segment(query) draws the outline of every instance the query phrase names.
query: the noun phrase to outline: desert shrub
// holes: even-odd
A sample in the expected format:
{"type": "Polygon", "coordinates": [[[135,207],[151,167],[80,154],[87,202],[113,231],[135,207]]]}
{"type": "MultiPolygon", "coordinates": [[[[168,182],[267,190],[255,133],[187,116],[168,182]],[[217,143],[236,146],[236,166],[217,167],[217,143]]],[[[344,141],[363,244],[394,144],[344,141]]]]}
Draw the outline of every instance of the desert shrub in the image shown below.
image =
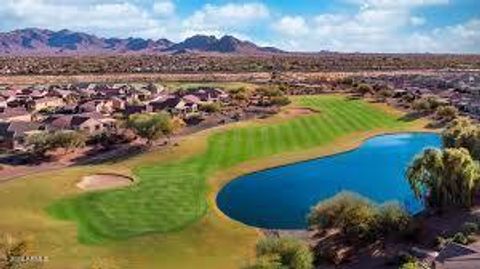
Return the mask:
{"type": "Polygon", "coordinates": [[[467,236],[463,233],[462,232],[458,232],[452,237],[452,241],[459,244],[466,245],[467,245],[469,241],[468,236],[467,236]]]}
{"type": "Polygon", "coordinates": [[[355,89],[356,91],[357,92],[362,95],[371,94],[375,93],[372,86],[368,84],[363,83],[358,85],[357,85],[355,89]]]}
{"type": "Polygon", "coordinates": [[[389,233],[394,232],[405,233],[409,228],[411,224],[411,217],[408,213],[400,204],[396,203],[386,203],[380,207],[377,223],[378,229],[384,233],[389,233]]]}
{"type": "Polygon", "coordinates": [[[434,95],[429,95],[416,100],[413,102],[412,107],[415,111],[426,113],[430,113],[436,111],[439,107],[443,105],[443,104],[439,98],[440,97],[438,97],[434,95]]]}
{"type": "Polygon", "coordinates": [[[316,207],[313,208],[308,218],[310,225],[311,225],[320,230],[332,228],[338,228],[352,239],[360,239],[369,237],[375,229],[376,224],[377,208],[368,200],[356,194],[348,192],[343,192],[330,199],[319,203],[316,207]]]}
{"type": "Polygon", "coordinates": [[[80,132],[70,131],[58,131],[53,133],[45,132],[37,133],[29,136],[26,143],[31,153],[38,156],[42,156],[46,154],[46,152],[50,150],[54,150],[60,148],[64,148],[66,151],[77,148],[81,148],[85,146],[87,138],[86,135],[80,132]]]}
{"type": "Polygon", "coordinates": [[[151,146],[155,140],[157,140],[163,137],[168,137],[174,133],[175,127],[171,117],[166,113],[150,114],[147,113],[143,114],[136,114],[132,115],[128,118],[126,122],[126,126],[133,131],[139,136],[147,140],[147,145],[151,146]]]}
{"type": "Polygon", "coordinates": [[[200,106],[200,110],[209,113],[213,113],[218,112],[222,109],[221,108],[220,104],[216,103],[205,103],[207,104],[203,104],[200,106]]]}
{"type": "Polygon", "coordinates": [[[479,225],[477,223],[471,222],[467,222],[463,224],[461,228],[462,233],[469,235],[474,234],[479,232],[479,225]]]}
{"type": "Polygon", "coordinates": [[[260,88],[256,89],[256,91],[259,95],[271,97],[277,97],[282,96],[285,94],[277,87],[263,87],[265,88],[260,88]]]}
{"type": "Polygon", "coordinates": [[[288,97],[284,96],[276,96],[271,98],[271,103],[272,105],[281,106],[285,106],[291,103],[290,99],[288,97]]]}
{"type": "Polygon", "coordinates": [[[448,240],[442,236],[437,236],[436,238],[435,236],[434,244],[437,249],[443,249],[444,247],[448,242],[448,240]]]}
{"type": "Polygon", "coordinates": [[[452,148],[466,148],[470,153],[475,160],[480,160],[480,125],[475,123],[471,120],[467,118],[457,118],[449,124],[447,128],[443,131],[442,136],[443,143],[445,147],[452,148]]]}
{"type": "Polygon", "coordinates": [[[0,237],[0,268],[9,269],[14,269],[27,268],[25,263],[20,259],[17,258],[25,256],[32,250],[32,241],[25,239],[16,237],[9,234],[2,234],[0,237]]]}
{"type": "Polygon", "coordinates": [[[316,207],[313,208],[308,218],[310,225],[317,229],[322,230],[331,228],[335,228],[339,229],[350,239],[370,241],[384,235],[392,233],[402,233],[408,230],[411,223],[411,219],[407,212],[397,203],[388,203],[379,206],[367,199],[356,194],[348,192],[343,192],[330,199],[319,203],[316,207]]]}
{"type": "Polygon", "coordinates": [[[398,268],[401,269],[421,269],[421,267],[417,261],[412,261],[414,262],[408,262],[403,264],[398,268]]]}
{"type": "Polygon", "coordinates": [[[458,115],[459,113],[457,108],[453,106],[439,106],[436,110],[436,117],[441,120],[449,121],[453,120],[458,117],[458,115]]]}
{"type": "Polygon", "coordinates": [[[309,248],[302,242],[296,239],[290,238],[264,238],[257,243],[256,250],[256,262],[252,265],[251,265],[246,268],[265,269],[279,269],[284,268],[307,269],[313,268],[313,256],[309,248]]]}

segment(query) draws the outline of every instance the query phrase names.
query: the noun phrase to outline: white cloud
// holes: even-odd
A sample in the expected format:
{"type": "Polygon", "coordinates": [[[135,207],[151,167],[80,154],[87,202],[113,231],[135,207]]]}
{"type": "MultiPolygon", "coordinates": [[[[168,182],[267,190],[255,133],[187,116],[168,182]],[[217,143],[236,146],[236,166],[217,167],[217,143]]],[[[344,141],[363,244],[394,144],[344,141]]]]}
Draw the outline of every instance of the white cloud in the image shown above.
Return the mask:
{"type": "Polygon", "coordinates": [[[279,22],[272,26],[276,29],[276,30],[286,35],[291,36],[299,36],[304,35],[309,33],[309,29],[304,18],[299,16],[292,17],[290,16],[286,16],[282,18],[281,18],[279,22]]]}
{"type": "Polygon", "coordinates": [[[164,37],[177,41],[196,34],[219,35],[229,34],[259,43],[274,45],[286,49],[308,51],[330,50],[335,51],[390,52],[480,52],[480,17],[465,22],[430,30],[433,22],[427,21],[421,12],[423,8],[439,5],[453,4],[453,0],[337,0],[352,4],[351,8],[344,9],[340,12],[318,14],[314,16],[305,16],[290,14],[286,11],[277,10],[273,12],[263,2],[247,2],[233,1],[222,4],[206,4],[189,14],[183,15],[177,14],[174,0],[1,0],[0,9],[0,31],[29,27],[49,28],[53,30],[68,29],[93,33],[102,36],[128,37],[132,36],[158,39],[164,37]]]}
{"type": "Polygon", "coordinates": [[[184,20],[182,25],[184,30],[183,36],[190,35],[192,32],[204,34],[211,34],[220,35],[235,32],[241,32],[241,30],[249,28],[254,24],[265,20],[270,17],[270,11],[264,4],[258,3],[245,3],[241,4],[230,3],[223,5],[216,5],[208,4],[195,12],[189,17],[184,20]]]}
{"type": "MultiPolygon", "coordinates": [[[[135,4],[126,2],[107,1],[100,3],[94,3],[94,1],[88,1],[79,5],[75,5],[73,1],[33,0],[3,0],[0,10],[0,17],[7,17],[10,25],[2,26],[14,28],[33,27],[56,29],[62,29],[66,28],[74,30],[86,31],[108,36],[116,35],[123,36],[135,35],[155,28],[157,33],[164,32],[164,26],[146,10],[135,4]]],[[[2,20],[4,23],[8,20],[2,20]]]]}
{"type": "Polygon", "coordinates": [[[153,8],[154,13],[161,16],[170,16],[174,14],[175,12],[175,4],[171,1],[167,1],[158,1],[154,3],[153,8]]]}
{"type": "Polygon", "coordinates": [[[414,15],[416,8],[434,5],[443,5],[448,4],[449,0],[345,0],[356,5],[357,11],[353,13],[334,13],[320,14],[314,17],[283,17],[276,22],[273,28],[279,35],[278,43],[283,45],[285,49],[313,51],[326,50],[350,52],[358,51],[367,52],[480,52],[480,20],[473,20],[457,25],[422,32],[415,28],[428,23],[424,17],[414,15]],[[299,38],[295,33],[308,33],[299,38]]]}

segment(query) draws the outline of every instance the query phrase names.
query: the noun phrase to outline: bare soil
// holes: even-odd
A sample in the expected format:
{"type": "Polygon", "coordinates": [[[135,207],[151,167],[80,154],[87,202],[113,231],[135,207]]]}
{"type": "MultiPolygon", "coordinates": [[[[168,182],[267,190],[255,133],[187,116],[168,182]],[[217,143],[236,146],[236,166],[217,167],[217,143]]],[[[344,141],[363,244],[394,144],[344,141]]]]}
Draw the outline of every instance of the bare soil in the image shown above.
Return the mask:
{"type": "Polygon", "coordinates": [[[96,175],[91,175],[83,177],[81,181],[75,185],[79,188],[87,191],[94,190],[101,190],[117,188],[126,187],[132,185],[135,181],[130,177],[121,175],[111,174],[94,174],[96,175]]]}

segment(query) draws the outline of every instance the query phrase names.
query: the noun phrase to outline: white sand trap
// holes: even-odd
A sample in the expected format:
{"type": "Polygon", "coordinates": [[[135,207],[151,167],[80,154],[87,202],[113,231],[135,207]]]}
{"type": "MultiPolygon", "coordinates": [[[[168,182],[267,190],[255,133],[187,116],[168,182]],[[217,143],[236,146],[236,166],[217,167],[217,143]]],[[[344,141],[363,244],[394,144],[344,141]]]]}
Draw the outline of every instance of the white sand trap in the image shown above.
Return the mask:
{"type": "Polygon", "coordinates": [[[127,176],[120,175],[114,174],[94,174],[96,175],[91,175],[83,177],[82,179],[76,186],[81,189],[86,190],[101,190],[117,188],[126,187],[132,185],[134,181],[133,179],[127,176]]]}

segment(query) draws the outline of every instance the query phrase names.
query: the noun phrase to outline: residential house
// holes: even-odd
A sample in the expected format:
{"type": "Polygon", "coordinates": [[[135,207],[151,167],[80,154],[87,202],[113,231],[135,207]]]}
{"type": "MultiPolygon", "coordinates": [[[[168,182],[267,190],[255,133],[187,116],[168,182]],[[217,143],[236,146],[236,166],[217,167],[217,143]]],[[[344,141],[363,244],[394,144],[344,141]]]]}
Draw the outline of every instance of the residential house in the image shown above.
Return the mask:
{"type": "Polygon", "coordinates": [[[79,108],[81,112],[94,112],[105,113],[109,113],[113,112],[113,102],[110,100],[96,99],[98,100],[94,100],[88,101],[80,105],[79,108]]]}
{"type": "Polygon", "coordinates": [[[32,110],[37,111],[48,108],[56,108],[64,106],[64,102],[61,98],[55,97],[43,97],[45,98],[31,100],[27,103],[27,107],[32,110]]]}
{"type": "Polygon", "coordinates": [[[158,110],[154,110],[154,106],[150,105],[140,104],[126,104],[125,107],[124,111],[126,115],[130,115],[134,114],[150,112],[156,111],[158,110]]]}
{"type": "Polygon", "coordinates": [[[480,244],[476,243],[466,246],[452,242],[445,246],[436,258],[433,265],[433,269],[476,269],[480,268],[480,244]]]}
{"type": "Polygon", "coordinates": [[[12,108],[8,107],[1,113],[0,114],[0,122],[21,121],[25,122],[29,122],[32,120],[31,115],[24,107],[18,107],[12,108]]]}
{"type": "Polygon", "coordinates": [[[58,115],[47,118],[43,123],[45,130],[50,131],[63,130],[67,130],[82,131],[88,134],[93,134],[98,133],[104,130],[104,126],[102,122],[98,120],[91,116],[78,114],[79,115],[58,115]]]}
{"type": "Polygon", "coordinates": [[[203,102],[213,102],[226,101],[229,97],[229,95],[224,91],[218,88],[206,87],[201,87],[199,88],[194,90],[190,92],[191,95],[195,95],[196,96],[203,102]]]}
{"type": "Polygon", "coordinates": [[[20,121],[13,121],[9,122],[0,122],[0,147],[5,149],[14,150],[21,150],[25,149],[25,143],[28,136],[38,131],[40,127],[40,124],[32,122],[20,121]]]}
{"type": "Polygon", "coordinates": [[[152,107],[152,112],[162,111],[166,111],[174,115],[179,115],[186,116],[192,113],[198,112],[199,99],[193,95],[189,96],[188,95],[182,98],[175,96],[169,97],[163,100],[152,102],[148,105],[152,107]]]}
{"type": "Polygon", "coordinates": [[[124,110],[126,105],[126,101],[122,99],[119,97],[113,96],[115,97],[111,97],[110,100],[112,104],[112,109],[118,111],[122,111],[124,110]]]}

